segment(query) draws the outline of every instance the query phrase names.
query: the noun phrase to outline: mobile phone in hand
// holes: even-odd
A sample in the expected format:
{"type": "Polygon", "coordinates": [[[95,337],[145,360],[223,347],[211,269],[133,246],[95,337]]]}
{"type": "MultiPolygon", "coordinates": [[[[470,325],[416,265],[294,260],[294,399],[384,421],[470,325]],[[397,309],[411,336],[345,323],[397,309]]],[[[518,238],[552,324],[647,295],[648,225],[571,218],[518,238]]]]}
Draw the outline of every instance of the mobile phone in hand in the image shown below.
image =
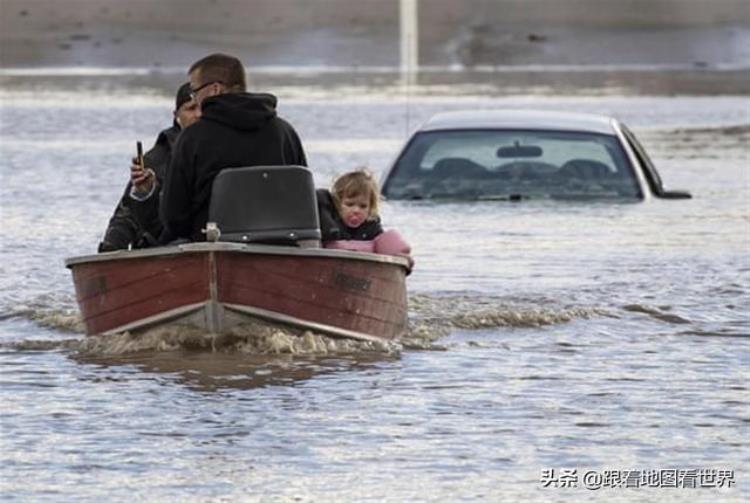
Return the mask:
{"type": "Polygon", "coordinates": [[[141,170],[145,169],[142,144],[139,140],[136,144],[137,150],[137,163],[140,167],[141,170]]]}

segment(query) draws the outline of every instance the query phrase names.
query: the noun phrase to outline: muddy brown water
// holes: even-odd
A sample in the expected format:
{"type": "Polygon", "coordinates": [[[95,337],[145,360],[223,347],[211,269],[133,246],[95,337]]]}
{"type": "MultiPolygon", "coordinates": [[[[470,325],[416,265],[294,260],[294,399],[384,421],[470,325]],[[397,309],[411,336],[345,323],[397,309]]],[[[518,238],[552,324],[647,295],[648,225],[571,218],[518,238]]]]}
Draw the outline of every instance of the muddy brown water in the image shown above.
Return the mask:
{"type": "Polygon", "coordinates": [[[734,470],[733,488],[679,489],[608,489],[605,494],[616,501],[742,501],[748,497],[750,325],[750,108],[744,95],[672,96],[619,93],[617,87],[597,94],[499,93],[468,84],[410,89],[408,95],[389,85],[320,86],[278,82],[280,113],[298,127],[318,185],[328,185],[334,175],[363,163],[382,173],[413,126],[438,111],[471,108],[534,108],[614,114],[632,127],[650,152],[668,186],[693,191],[693,200],[620,204],[547,202],[385,203],[385,225],[396,227],[412,242],[417,266],[409,278],[411,334],[398,345],[368,345],[252,328],[232,339],[168,328],[138,340],[122,335],[92,341],[83,338],[65,257],[93,252],[127,177],[128,160],[136,138],[148,143],[170,120],[170,100],[159,87],[89,76],[68,81],[25,77],[5,78],[0,89],[0,196],[3,225],[0,302],[0,494],[12,501],[289,501],[596,500],[603,491],[542,486],[544,469],[611,470],[683,469],[734,470]]]}

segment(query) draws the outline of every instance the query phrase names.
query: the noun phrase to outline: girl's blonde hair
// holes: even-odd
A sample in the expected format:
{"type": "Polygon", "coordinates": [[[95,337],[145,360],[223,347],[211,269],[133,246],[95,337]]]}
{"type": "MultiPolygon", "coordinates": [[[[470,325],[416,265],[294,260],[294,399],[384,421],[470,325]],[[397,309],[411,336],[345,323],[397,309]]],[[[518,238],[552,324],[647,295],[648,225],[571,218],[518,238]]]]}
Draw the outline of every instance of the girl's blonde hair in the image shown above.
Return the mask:
{"type": "Polygon", "coordinates": [[[378,217],[379,213],[379,190],[378,185],[373,176],[366,168],[359,168],[339,176],[334,182],[331,191],[333,200],[339,213],[341,202],[344,198],[351,197],[365,196],[369,198],[370,206],[370,212],[367,219],[372,220],[378,217]]]}

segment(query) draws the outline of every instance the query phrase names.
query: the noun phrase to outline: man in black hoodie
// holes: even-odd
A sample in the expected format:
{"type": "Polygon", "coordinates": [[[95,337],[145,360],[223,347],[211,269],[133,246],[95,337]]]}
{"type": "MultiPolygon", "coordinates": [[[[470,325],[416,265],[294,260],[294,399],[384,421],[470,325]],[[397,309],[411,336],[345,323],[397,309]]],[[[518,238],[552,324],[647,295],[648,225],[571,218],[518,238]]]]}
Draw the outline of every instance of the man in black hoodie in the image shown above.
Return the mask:
{"type": "Polygon", "coordinates": [[[165,243],[182,238],[198,241],[206,240],[201,231],[206,225],[213,180],[222,169],[259,165],[307,165],[306,157],[298,135],[290,124],[277,116],[275,95],[246,92],[245,69],[237,58],[222,54],[212,54],[193,64],[189,70],[192,97],[201,107],[201,119],[182,133],[175,147],[165,182],[161,200],[161,217],[166,229],[161,240],[165,243]]]}

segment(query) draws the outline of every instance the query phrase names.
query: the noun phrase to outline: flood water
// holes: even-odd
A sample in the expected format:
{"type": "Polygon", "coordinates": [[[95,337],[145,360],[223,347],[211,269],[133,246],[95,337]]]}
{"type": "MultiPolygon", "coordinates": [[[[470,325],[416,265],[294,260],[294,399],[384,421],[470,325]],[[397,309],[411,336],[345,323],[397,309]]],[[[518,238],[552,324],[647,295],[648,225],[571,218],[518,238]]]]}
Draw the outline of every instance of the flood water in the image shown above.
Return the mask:
{"type": "Polygon", "coordinates": [[[694,199],[621,204],[554,202],[384,203],[385,226],[398,228],[412,244],[417,267],[408,280],[411,332],[402,344],[374,347],[314,337],[298,341],[277,333],[254,344],[216,346],[208,334],[159,331],[136,343],[120,335],[92,342],[82,336],[66,257],[93,253],[126,181],[136,139],[148,144],[170,123],[171,96],[164,86],[91,76],[71,78],[4,77],[0,89],[0,220],[2,224],[0,298],[0,496],[8,501],[588,501],[746,501],[750,494],[750,120],[748,96],[646,96],[609,89],[599,93],[560,96],[546,92],[499,92],[470,85],[402,89],[386,86],[275,85],[281,112],[299,131],[318,185],[327,186],[336,174],[364,164],[381,174],[411,130],[435,112],[460,109],[529,108],[612,114],[630,126],[648,149],[668,187],[692,191],[694,199]],[[632,487],[592,489],[544,485],[543,472],[548,469],[606,472],[664,470],[733,471],[733,487],[716,488],[707,474],[704,488],[632,487]]]}

